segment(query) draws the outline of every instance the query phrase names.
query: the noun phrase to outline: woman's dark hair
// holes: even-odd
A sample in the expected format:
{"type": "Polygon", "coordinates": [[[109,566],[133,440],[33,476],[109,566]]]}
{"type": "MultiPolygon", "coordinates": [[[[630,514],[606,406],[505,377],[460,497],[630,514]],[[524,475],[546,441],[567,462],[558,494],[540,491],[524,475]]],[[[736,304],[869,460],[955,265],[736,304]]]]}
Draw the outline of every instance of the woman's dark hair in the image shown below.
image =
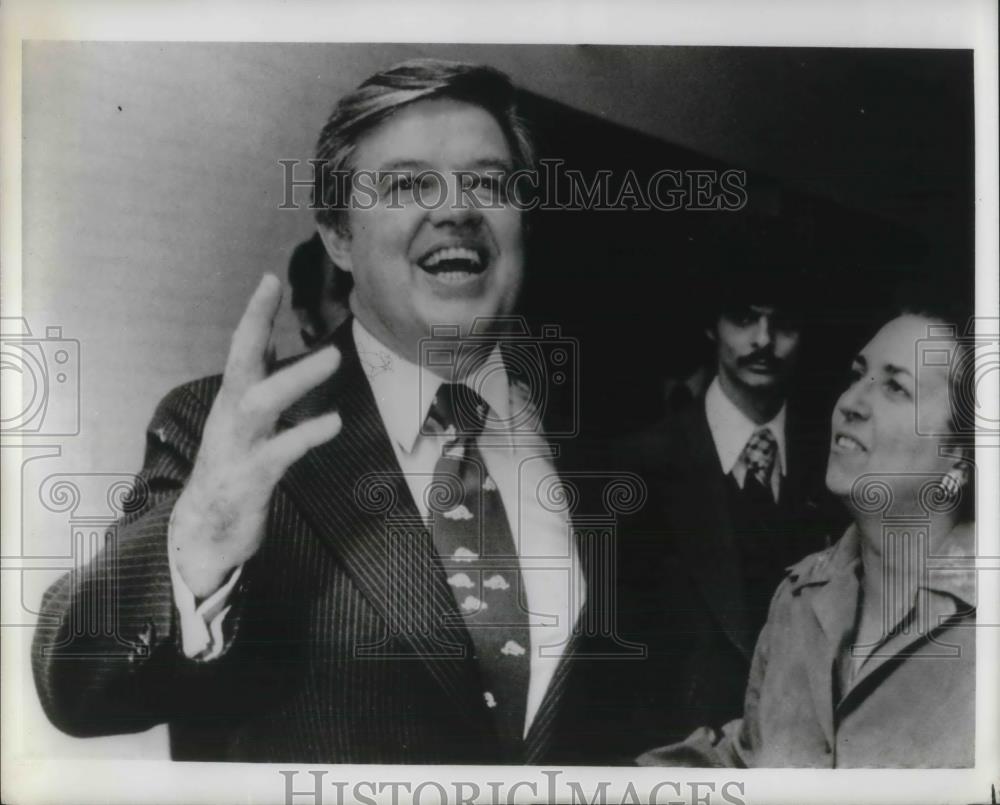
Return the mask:
{"type": "MultiPolygon", "coordinates": [[[[948,425],[952,435],[945,438],[967,465],[968,480],[963,489],[959,509],[959,521],[973,520],[975,516],[975,484],[976,380],[976,359],[974,321],[970,305],[940,281],[928,281],[925,276],[910,283],[903,284],[897,289],[890,318],[906,315],[918,316],[929,321],[927,337],[932,341],[941,339],[942,349],[918,350],[918,357],[934,355],[935,362],[947,358],[949,397],[949,414],[948,425]]],[[[918,382],[921,369],[917,366],[918,382]]]]}

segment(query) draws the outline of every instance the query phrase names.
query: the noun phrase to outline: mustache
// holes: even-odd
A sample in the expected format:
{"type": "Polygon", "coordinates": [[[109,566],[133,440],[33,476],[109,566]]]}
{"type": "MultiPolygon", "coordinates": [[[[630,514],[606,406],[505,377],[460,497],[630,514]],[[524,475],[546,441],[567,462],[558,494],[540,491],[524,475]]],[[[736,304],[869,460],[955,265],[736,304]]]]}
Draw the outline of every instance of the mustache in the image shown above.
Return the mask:
{"type": "Polygon", "coordinates": [[[737,358],[738,365],[743,366],[758,363],[764,363],[773,367],[778,367],[784,364],[785,360],[777,357],[771,348],[760,349],[745,356],[737,358]]]}

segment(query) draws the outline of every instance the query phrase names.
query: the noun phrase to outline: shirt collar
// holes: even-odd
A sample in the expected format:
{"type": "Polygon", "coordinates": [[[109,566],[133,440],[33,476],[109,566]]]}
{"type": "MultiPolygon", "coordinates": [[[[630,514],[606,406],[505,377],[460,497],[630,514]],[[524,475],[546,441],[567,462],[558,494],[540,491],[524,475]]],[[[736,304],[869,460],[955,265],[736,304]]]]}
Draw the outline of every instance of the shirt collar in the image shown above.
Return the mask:
{"type": "MultiPolygon", "coordinates": [[[[354,317],[352,331],[360,362],[371,387],[380,414],[389,436],[406,454],[412,452],[434,397],[443,382],[442,378],[429,370],[402,357],[386,346],[367,330],[358,318],[354,317]]],[[[506,423],[510,422],[510,385],[499,344],[497,344],[484,363],[468,376],[463,382],[482,396],[492,411],[487,427],[491,429],[503,429],[490,427],[493,422],[506,423]]]]}
{"type": "MultiPolygon", "coordinates": [[[[919,587],[930,592],[947,594],[972,607],[976,606],[974,523],[960,523],[955,526],[931,556],[927,557],[927,571],[919,587]]],[[[857,528],[853,523],[838,542],[831,548],[817,555],[811,556],[789,569],[793,591],[804,586],[826,584],[846,573],[854,573],[860,562],[860,536],[857,528]]]]}
{"type": "Polygon", "coordinates": [[[778,451],[777,458],[782,476],[787,474],[785,435],[785,424],[787,404],[783,404],[779,411],[773,419],[762,425],[757,425],[738,408],[725,394],[716,375],[709,386],[705,396],[705,406],[708,423],[724,474],[730,473],[740,457],[748,441],[754,432],[768,427],[776,439],[778,451]]]}
{"type": "Polygon", "coordinates": [[[976,584],[977,578],[976,571],[975,522],[965,522],[956,525],[939,548],[936,555],[929,558],[932,569],[928,576],[926,588],[949,594],[975,608],[977,601],[976,584]]]}

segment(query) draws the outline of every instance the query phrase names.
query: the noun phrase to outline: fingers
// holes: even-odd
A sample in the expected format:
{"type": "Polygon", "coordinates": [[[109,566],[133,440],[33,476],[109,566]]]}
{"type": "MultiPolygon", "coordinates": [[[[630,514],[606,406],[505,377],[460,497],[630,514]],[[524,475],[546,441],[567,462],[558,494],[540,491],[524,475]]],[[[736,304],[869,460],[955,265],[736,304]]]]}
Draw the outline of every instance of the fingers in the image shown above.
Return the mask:
{"type": "Polygon", "coordinates": [[[285,368],[253,386],[246,392],[240,404],[241,412],[252,419],[254,429],[269,428],[283,411],[307,392],[327,379],[340,365],[340,353],[335,347],[329,346],[285,368]]]}
{"type": "Polygon", "coordinates": [[[276,482],[288,467],[304,455],[307,451],[328,441],[336,436],[341,430],[342,422],[340,414],[333,412],[303,422],[275,436],[263,445],[259,454],[259,460],[276,482]]]}
{"type": "Polygon", "coordinates": [[[279,308],[282,292],[281,282],[272,274],[265,274],[251,298],[233,335],[224,376],[225,384],[240,391],[264,376],[266,355],[275,317],[279,308]]]}

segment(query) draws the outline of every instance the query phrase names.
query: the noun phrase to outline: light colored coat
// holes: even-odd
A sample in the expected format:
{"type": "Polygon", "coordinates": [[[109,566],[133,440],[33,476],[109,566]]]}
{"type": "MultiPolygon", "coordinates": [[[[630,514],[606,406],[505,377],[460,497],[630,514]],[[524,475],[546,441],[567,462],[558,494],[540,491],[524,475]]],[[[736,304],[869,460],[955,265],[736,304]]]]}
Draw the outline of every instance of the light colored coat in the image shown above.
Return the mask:
{"type": "Polygon", "coordinates": [[[833,768],[838,767],[969,767],[974,765],[975,702],[975,586],[973,526],[965,524],[955,527],[936,554],[929,557],[910,612],[867,657],[837,695],[838,667],[848,668],[860,590],[859,536],[854,526],[831,549],[811,555],[793,567],[777,591],[755,651],[742,719],[728,723],[719,734],[703,727],[681,743],[648,752],[639,758],[640,765],[833,768]]]}

